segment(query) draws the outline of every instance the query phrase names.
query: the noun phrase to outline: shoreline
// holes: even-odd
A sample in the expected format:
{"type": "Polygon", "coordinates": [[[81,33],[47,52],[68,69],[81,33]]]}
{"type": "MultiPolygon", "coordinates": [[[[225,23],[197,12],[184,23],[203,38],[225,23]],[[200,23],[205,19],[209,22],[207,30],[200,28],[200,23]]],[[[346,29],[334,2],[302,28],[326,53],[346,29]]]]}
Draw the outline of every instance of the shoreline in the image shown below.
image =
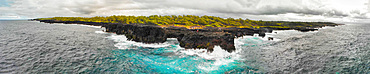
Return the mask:
{"type": "MultiPolygon", "coordinates": [[[[130,40],[137,42],[149,43],[161,43],[165,42],[168,38],[177,38],[180,44],[180,46],[186,49],[207,49],[208,52],[213,52],[213,48],[216,46],[220,46],[223,49],[230,53],[236,50],[234,44],[234,39],[237,38],[244,36],[252,36],[256,34],[260,37],[264,38],[266,35],[266,33],[273,33],[273,30],[296,30],[301,32],[305,32],[316,31],[320,28],[325,27],[325,26],[312,27],[308,28],[261,28],[257,29],[243,28],[233,28],[221,29],[217,28],[197,29],[190,29],[179,27],[162,27],[154,25],[140,25],[132,24],[110,23],[91,22],[75,21],[68,21],[48,20],[43,20],[33,19],[28,21],[37,21],[45,23],[50,23],[50,24],[54,23],[73,24],[79,24],[96,26],[100,26],[105,28],[105,32],[112,33],[114,33],[118,35],[125,35],[129,41],[130,40]]],[[[328,25],[331,26],[335,26],[342,25],[344,24],[336,24],[332,25],[328,25]]]]}

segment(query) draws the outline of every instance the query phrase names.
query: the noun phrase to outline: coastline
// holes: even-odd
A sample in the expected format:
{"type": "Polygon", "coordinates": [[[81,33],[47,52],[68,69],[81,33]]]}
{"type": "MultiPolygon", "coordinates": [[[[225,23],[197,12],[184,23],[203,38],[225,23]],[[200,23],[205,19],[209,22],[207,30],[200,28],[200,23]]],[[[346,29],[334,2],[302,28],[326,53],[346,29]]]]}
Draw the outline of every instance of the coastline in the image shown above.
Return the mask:
{"type": "MultiPolygon", "coordinates": [[[[207,49],[208,52],[213,52],[213,48],[216,46],[220,46],[223,49],[230,53],[236,50],[234,44],[234,39],[237,38],[244,36],[252,36],[255,34],[265,39],[265,37],[271,37],[265,35],[268,34],[273,33],[273,30],[296,30],[301,32],[305,32],[316,31],[320,28],[324,27],[326,26],[321,26],[301,28],[261,28],[257,29],[243,28],[234,28],[220,29],[216,28],[198,29],[189,29],[178,27],[162,27],[154,25],[140,25],[132,24],[110,23],[93,22],[75,21],[69,21],[47,20],[43,20],[33,19],[29,21],[38,21],[46,23],[52,23],[75,24],[79,24],[96,26],[100,26],[105,28],[106,30],[105,32],[115,33],[118,35],[125,35],[129,41],[130,40],[137,42],[150,43],[161,43],[165,42],[168,38],[176,38],[180,42],[180,46],[186,49],[197,49],[195,48],[203,49],[207,49]]],[[[331,25],[327,25],[329,26],[333,26],[344,25],[342,24],[335,24],[331,25]]]]}

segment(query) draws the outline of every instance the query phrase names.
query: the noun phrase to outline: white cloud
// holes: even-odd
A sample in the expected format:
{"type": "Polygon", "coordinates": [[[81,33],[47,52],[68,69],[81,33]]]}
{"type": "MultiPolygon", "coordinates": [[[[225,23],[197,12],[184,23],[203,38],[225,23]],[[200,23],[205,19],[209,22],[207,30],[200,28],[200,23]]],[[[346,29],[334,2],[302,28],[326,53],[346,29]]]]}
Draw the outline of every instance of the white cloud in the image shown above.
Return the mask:
{"type": "MultiPolygon", "coordinates": [[[[269,20],[279,20],[302,21],[338,21],[360,19],[369,19],[369,6],[370,8],[369,0],[66,0],[62,1],[58,0],[12,0],[13,2],[10,7],[1,7],[0,10],[2,14],[8,13],[6,14],[12,13],[12,15],[19,16],[23,18],[51,17],[56,16],[98,16],[121,15],[192,15],[210,15],[224,17],[242,18],[269,20]]],[[[2,16],[8,16],[7,14],[2,16]]]]}

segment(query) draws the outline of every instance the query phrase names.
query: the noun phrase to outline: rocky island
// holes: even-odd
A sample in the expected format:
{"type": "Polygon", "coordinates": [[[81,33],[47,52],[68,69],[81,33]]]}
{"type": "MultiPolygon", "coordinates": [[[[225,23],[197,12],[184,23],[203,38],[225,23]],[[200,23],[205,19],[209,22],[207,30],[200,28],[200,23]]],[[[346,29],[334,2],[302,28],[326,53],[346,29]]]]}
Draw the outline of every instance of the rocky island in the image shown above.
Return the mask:
{"type": "Polygon", "coordinates": [[[235,38],[247,35],[259,34],[259,36],[264,37],[266,33],[270,33],[274,30],[296,30],[304,32],[317,30],[319,28],[326,26],[336,26],[342,24],[337,24],[329,22],[296,22],[274,21],[257,21],[246,19],[223,18],[212,16],[204,16],[184,15],[174,16],[176,15],[168,16],[164,16],[154,15],[152,16],[126,16],[90,17],[63,17],[43,18],[33,19],[31,20],[47,23],[81,24],[97,26],[101,26],[106,28],[106,32],[110,32],[115,33],[119,35],[124,35],[130,40],[138,42],[149,43],[161,43],[165,42],[169,38],[176,38],[179,42],[181,47],[188,49],[197,48],[201,48],[208,49],[209,52],[212,52],[215,45],[219,45],[223,49],[229,52],[235,51],[234,40],[235,38]]]}

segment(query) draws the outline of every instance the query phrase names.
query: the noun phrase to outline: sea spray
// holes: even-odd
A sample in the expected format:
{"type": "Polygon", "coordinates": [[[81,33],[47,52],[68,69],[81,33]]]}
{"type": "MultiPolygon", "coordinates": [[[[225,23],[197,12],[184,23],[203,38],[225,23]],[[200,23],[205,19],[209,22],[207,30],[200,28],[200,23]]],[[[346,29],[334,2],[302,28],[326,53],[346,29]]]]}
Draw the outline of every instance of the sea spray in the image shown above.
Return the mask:
{"type": "Polygon", "coordinates": [[[153,48],[158,48],[170,46],[171,45],[167,42],[163,43],[157,43],[149,44],[138,42],[127,40],[126,36],[122,35],[111,34],[113,35],[109,37],[106,37],[113,40],[118,43],[114,45],[120,49],[126,49],[131,48],[142,47],[146,48],[144,47],[153,48]]]}
{"type": "Polygon", "coordinates": [[[152,65],[147,68],[142,68],[146,70],[151,70],[155,72],[162,73],[216,73],[233,72],[254,71],[259,69],[250,68],[240,60],[240,56],[239,52],[242,50],[237,50],[234,52],[230,53],[224,50],[219,46],[215,46],[214,51],[211,53],[204,49],[185,49],[179,46],[176,38],[168,38],[166,42],[162,43],[152,44],[147,44],[139,42],[130,41],[123,35],[117,35],[113,34],[106,38],[111,39],[118,43],[114,44],[120,50],[114,50],[120,52],[115,54],[126,57],[135,58],[138,62],[135,64],[142,65],[152,65]],[[139,49],[137,50],[126,50],[128,49],[139,49]]]}
{"type": "Polygon", "coordinates": [[[98,29],[102,28],[103,30],[102,26],[96,26],[90,25],[76,24],[61,24],[58,23],[54,24],[50,24],[53,25],[67,25],[80,26],[88,27],[95,28],[100,28],[98,29]]]}
{"type": "Polygon", "coordinates": [[[105,34],[107,32],[101,31],[95,31],[95,33],[101,34],[105,34]]]}
{"type": "MultiPolygon", "coordinates": [[[[83,26],[95,28],[102,28],[102,26],[98,26],[88,25],[81,25],[79,26],[83,26]]],[[[79,25],[79,24],[78,23],[78,25],[79,25]]]]}

